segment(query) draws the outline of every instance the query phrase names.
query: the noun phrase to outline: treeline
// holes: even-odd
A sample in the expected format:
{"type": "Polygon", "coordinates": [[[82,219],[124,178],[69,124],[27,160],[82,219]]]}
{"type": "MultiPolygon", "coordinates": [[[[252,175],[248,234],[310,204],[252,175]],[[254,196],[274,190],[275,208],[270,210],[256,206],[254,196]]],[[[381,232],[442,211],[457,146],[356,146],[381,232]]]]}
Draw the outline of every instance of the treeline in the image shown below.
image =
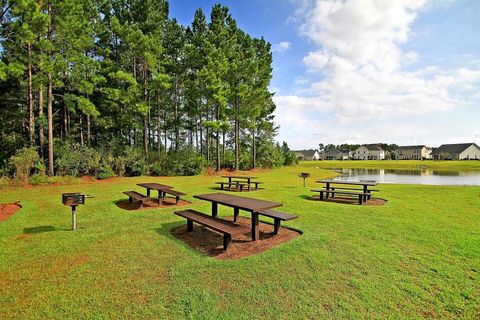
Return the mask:
{"type": "Polygon", "coordinates": [[[269,87],[272,75],[272,59],[271,46],[266,40],[252,37],[240,29],[225,6],[213,5],[209,20],[201,9],[196,10],[191,26],[185,27],[169,17],[168,1],[153,0],[2,0],[1,23],[0,95],[0,166],[5,167],[16,151],[24,147],[35,148],[49,175],[60,173],[74,152],[97,158],[100,166],[115,166],[114,158],[128,157],[134,154],[148,165],[180,166],[194,157],[200,165],[213,166],[217,171],[222,168],[243,169],[282,165],[293,160],[287,145],[280,146],[273,141],[276,131],[273,119],[274,105],[269,87]],[[90,155],[93,149],[101,155],[90,155]]]}

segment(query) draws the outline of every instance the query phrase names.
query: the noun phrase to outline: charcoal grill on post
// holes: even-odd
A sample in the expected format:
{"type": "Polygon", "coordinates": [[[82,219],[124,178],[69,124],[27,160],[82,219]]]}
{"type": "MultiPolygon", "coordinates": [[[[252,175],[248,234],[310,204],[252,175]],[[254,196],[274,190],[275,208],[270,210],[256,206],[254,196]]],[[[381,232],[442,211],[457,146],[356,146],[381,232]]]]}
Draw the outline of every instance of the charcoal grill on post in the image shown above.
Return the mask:
{"type": "Polygon", "coordinates": [[[72,230],[76,230],[76,207],[79,205],[83,205],[85,204],[85,200],[87,196],[85,194],[77,193],[63,193],[62,196],[62,203],[66,206],[70,206],[72,211],[72,230]]]}
{"type": "Polygon", "coordinates": [[[299,177],[303,178],[303,187],[307,186],[306,185],[306,178],[310,177],[310,173],[308,173],[302,172],[304,173],[300,173],[299,176],[299,177]]]}

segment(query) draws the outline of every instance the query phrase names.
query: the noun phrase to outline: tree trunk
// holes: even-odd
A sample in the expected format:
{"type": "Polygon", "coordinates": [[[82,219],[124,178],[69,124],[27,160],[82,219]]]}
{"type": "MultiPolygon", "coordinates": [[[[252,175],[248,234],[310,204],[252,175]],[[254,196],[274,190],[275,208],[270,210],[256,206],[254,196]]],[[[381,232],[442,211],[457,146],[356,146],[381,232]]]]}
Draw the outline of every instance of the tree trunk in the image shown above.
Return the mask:
{"type": "Polygon", "coordinates": [[[160,157],[161,149],[161,104],[160,93],[157,93],[157,146],[158,154],[160,157]]]}
{"type": "Polygon", "coordinates": [[[80,144],[83,148],[84,144],[84,139],[83,118],[83,114],[80,114],[79,119],[80,135],[80,144]]]}
{"type": "Polygon", "coordinates": [[[54,157],[53,142],[53,113],[52,109],[53,99],[53,86],[52,77],[51,73],[48,73],[47,102],[47,111],[48,133],[48,160],[49,168],[48,172],[49,176],[54,176],[54,165],[53,161],[54,157]]]}
{"type": "MultiPolygon", "coordinates": [[[[216,170],[217,172],[220,171],[221,164],[220,161],[220,134],[218,125],[217,124],[216,135],[216,170]]],[[[217,104],[216,111],[216,120],[219,121],[220,113],[219,107],[217,104]]]]}
{"type": "Polygon", "coordinates": [[[256,130],[255,126],[252,130],[252,168],[255,169],[256,167],[256,130]]]}
{"type": "Polygon", "coordinates": [[[29,57],[28,66],[28,95],[29,117],[29,131],[30,145],[32,148],[35,144],[35,128],[34,105],[33,91],[32,82],[32,66],[31,61],[32,57],[32,49],[30,44],[28,44],[28,59],[29,57]]]}
{"type": "MultiPolygon", "coordinates": [[[[40,121],[39,128],[39,139],[40,153],[42,159],[44,155],[44,147],[45,141],[44,130],[42,121],[40,121]]],[[[43,120],[43,86],[41,86],[38,93],[38,115],[41,120],[43,120]]]]}
{"type": "Polygon", "coordinates": [[[86,116],[87,126],[87,146],[90,146],[91,138],[91,128],[90,115],[88,115],[86,116]]]}
{"type": "MultiPolygon", "coordinates": [[[[48,162],[49,166],[48,175],[53,177],[54,173],[54,165],[53,161],[54,157],[53,142],[53,105],[52,107],[53,101],[53,83],[51,71],[49,71],[47,75],[48,82],[47,93],[47,111],[48,133],[48,162]]],[[[50,1],[48,4],[48,13],[49,17],[48,28],[48,32],[47,36],[48,40],[51,40],[53,27],[52,24],[52,5],[50,1]]]]}
{"type": "Polygon", "coordinates": [[[177,96],[178,92],[178,83],[176,78],[175,76],[174,85],[174,120],[175,140],[175,154],[178,154],[179,140],[179,135],[178,116],[178,100],[177,96]]]}
{"type": "MultiPolygon", "coordinates": [[[[148,109],[146,114],[144,117],[144,137],[143,141],[144,147],[144,151],[146,159],[148,160],[149,134],[149,109],[148,109]]],[[[144,61],[143,66],[142,74],[143,78],[144,93],[144,101],[148,106],[148,100],[147,79],[147,68],[146,61],[144,61]]]]}

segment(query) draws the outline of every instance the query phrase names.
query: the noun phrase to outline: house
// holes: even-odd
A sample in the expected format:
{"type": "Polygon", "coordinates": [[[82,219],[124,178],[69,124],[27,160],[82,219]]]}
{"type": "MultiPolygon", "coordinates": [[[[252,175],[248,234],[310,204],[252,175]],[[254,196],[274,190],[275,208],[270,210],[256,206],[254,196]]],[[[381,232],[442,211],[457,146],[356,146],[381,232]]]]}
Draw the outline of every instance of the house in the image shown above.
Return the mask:
{"type": "Polygon", "coordinates": [[[427,147],[424,145],[416,145],[412,146],[399,146],[395,151],[395,153],[396,159],[401,160],[414,160],[431,159],[431,157],[432,149],[427,147]]]}
{"type": "Polygon", "coordinates": [[[301,150],[293,151],[296,153],[298,161],[309,160],[319,160],[320,158],[320,154],[318,150],[312,149],[308,149],[310,150],[301,150]]]}
{"type": "Polygon", "coordinates": [[[354,153],[353,158],[356,160],[381,160],[385,159],[385,152],[382,148],[375,144],[366,144],[368,145],[363,145],[356,149],[354,153]]]}
{"type": "Polygon", "coordinates": [[[322,152],[321,155],[320,154],[322,160],[347,160],[350,158],[351,154],[351,152],[349,151],[345,151],[334,148],[326,152],[322,152]]]}
{"type": "Polygon", "coordinates": [[[432,155],[434,160],[461,160],[480,159],[480,148],[477,144],[473,143],[465,143],[463,144],[444,144],[437,148],[433,149],[432,155]]]}

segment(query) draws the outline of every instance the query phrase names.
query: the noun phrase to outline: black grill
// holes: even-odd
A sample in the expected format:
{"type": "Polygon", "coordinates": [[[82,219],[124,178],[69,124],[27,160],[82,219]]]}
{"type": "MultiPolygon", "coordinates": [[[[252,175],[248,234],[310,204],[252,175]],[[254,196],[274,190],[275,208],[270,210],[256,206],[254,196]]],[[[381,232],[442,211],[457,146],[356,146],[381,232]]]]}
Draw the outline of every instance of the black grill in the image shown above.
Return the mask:
{"type": "Polygon", "coordinates": [[[77,193],[63,193],[62,196],[62,203],[67,206],[71,206],[84,205],[86,196],[85,194],[77,193]]]}

